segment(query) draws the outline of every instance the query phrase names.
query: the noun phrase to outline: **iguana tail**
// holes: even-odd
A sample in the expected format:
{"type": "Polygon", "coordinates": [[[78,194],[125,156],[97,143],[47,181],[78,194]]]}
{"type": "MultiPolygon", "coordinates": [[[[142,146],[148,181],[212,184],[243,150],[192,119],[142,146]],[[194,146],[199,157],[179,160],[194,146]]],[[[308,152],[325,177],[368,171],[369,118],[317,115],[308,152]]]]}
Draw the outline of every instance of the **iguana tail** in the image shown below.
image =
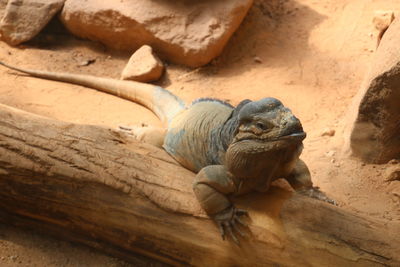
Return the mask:
{"type": "Polygon", "coordinates": [[[181,99],[170,92],[160,87],[149,84],[131,81],[113,79],[109,78],[103,78],[87,75],[41,71],[25,69],[12,66],[0,61],[0,64],[10,69],[18,71],[35,77],[80,85],[91,88],[117,96],[137,103],[142,105],[154,112],[163,123],[164,125],[168,125],[172,118],[180,111],[185,108],[185,104],[181,99]]]}

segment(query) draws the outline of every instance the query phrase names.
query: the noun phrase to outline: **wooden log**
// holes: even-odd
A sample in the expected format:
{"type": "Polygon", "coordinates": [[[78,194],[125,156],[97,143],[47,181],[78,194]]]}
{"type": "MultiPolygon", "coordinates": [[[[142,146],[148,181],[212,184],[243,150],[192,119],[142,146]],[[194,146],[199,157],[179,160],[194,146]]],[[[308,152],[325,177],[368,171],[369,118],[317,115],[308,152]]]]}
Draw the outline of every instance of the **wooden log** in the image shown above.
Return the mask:
{"type": "Polygon", "coordinates": [[[241,240],[240,247],[230,240],[223,241],[216,226],[202,212],[191,190],[194,174],[180,166],[163,151],[149,145],[139,143],[116,131],[99,126],[81,125],[53,120],[28,113],[0,104],[0,221],[44,231],[57,236],[92,246],[122,258],[136,262],[134,254],[140,254],[168,264],[177,265],[226,266],[238,265],[255,266],[275,265],[294,266],[400,266],[400,228],[398,224],[388,224],[354,215],[339,208],[289,191],[275,186],[266,194],[252,193],[234,200],[239,207],[250,210],[250,237],[241,240]]]}

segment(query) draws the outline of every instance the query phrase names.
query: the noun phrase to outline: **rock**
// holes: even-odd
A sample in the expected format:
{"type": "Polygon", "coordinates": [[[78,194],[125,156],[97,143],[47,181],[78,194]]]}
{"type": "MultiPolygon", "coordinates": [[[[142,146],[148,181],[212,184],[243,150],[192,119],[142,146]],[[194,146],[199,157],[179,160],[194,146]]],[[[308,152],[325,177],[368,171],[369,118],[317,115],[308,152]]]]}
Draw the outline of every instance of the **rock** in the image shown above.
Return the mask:
{"type": "Polygon", "coordinates": [[[3,17],[0,23],[0,31],[2,40],[9,44],[14,46],[31,39],[39,33],[47,24],[56,13],[61,10],[65,0],[9,0],[3,17]]]}
{"type": "Polygon", "coordinates": [[[385,181],[391,182],[392,181],[400,181],[400,166],[396,165],[397,166],[389,166],[385,171],[385,181]]]}
{"type": "Polygon", "coordinates": [[[259,64],[263,63],[263,61],[260,57],[256,56],[254,58],[253,56],[253,61],[257,63],[261,63],[259,64]]]}
{"type": "Polygon", "coordinates": [[[369,72],[360,90],[354,100],[354,104],[350,113],[350,124],[348,125],[350,146],[353,155],[357,156],[370,163],[385,163],[392,159],[400,159],[400,52],[398,46],[400,42],[400,19],[395,19],[384,35],[375,55],[369,72]]]}
{"type": "Polygon", "coordinates": [[[387,29],[394,19],[394,12],[390,10],[379,10],[374,12],[374,16],[372,21],[375,27],[378,31],[383,31],[381,30],[387,29]]]}
{"type": "Polygon", "coordinates": [[[383,10],[379,10],[374,12],[374,16],[372,21],[376,30],[378,31],[377,38],[377,42],[376,47],[378,47],[383,36],[386,31],[395,18],[394,13],[393,11],[383,10]]]}
{"type": "Polygon", "coordinates": [[[154,55],[151,47],[147,45],[144,45],[133,54],[130,59],[128,63],[122,72],[121,79],[128,80],[132,80],[140,82],[150,82],[158,80],[161,76],[163,72],[164,67],[160,59],[155,55],[154,55]]]}
{"type": "Polygon", "coordinates": [[[206,1],[193,1],[189,0],[175,1],[162,0],[158,1],[141,0],[129,1],[67,0],[61,14],[61,20],[69,31],[80,37],[99,41],[112,48],[121,50],[134,51],[143,45],[148,44],[155,50],[160,57],[175,63],[196,67],[206,64],[219,55],[231,36],[238,27],[252,4],[254,0],[206,1]]]}
{"type": "Polygon", "coordinates": [[[3,18],[3,17],[5,13],[6,8],[8,0],[0,0],[0,19],[3,18]]]}
{"type": "Polygon", "coordinates": [[[321,136],[334,136],[335,134],[335,130],[333,129],[326,128],[322,131],[321,136]]]}
{"type": "Polygon", "coordinates": [[[400,160],[393,159],[389,161],[388,164],[394,164],[392,165],[396,164],[399,164],[400,162],[400,160]]]}
{"type": "Polygon", "coordinates": [[[96,62],[96,59],[86,59],[81,61],[76,65],[81,66],[88,66],[96,62]]]}
{"type": "Polygon", "coordinates": [[[328,157],[334,157],[336,153],[336,151],[335,150],[331,150],[327,152],[324,154],[328,157]]]}

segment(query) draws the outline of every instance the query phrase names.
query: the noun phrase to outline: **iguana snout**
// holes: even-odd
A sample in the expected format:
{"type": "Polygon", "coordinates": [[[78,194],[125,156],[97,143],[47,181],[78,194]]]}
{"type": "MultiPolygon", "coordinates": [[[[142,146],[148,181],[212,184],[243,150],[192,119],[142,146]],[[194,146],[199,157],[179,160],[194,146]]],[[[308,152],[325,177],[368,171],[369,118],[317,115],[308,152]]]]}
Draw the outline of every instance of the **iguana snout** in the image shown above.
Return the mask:
{"type": "Polygon", "coordinates": [[[289,139],[301,141],[306,137],[306,133],[303,130],[300,120],[292,114],[292,113],[289,109],[285,108],[283,109],[287,110],[287,111],[283,113],[283,114],[280,120],[281,122],[279,126],[278,132],[277,135],[278,138],[289,139]]]}

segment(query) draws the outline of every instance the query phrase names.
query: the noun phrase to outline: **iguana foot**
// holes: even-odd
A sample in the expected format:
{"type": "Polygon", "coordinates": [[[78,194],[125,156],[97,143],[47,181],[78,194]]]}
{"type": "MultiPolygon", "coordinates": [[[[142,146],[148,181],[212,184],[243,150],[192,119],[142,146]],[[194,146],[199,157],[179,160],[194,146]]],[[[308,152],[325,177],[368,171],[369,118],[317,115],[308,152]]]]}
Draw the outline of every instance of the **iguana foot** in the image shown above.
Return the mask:
{"type": "Polygon", "coordinates": [[[239,225],[246,227],[248,227],[247,223],[246,223],[239,218],[244,215],[248,216],[248,212],[242,209],[238,209],[232,205],[228,208],[212,216],[213,220],[218,224],[221,234],[222,239],[225,240],[226,232],[233,239],[236,244],[239,244],[239,241],[234,232],[238,232],[243,238],[247,235],[240,230],[239,225]]]}
{"type": "Polygon", "coordinates": [[[147,143],[153,145],[157,147],[162,148],[166,131],[166,129],[157,127],[143,125],[141,126],[135,126],[129,127],[123,126],[119,126],[119,131],[129,135],[133,137],[137,140],[141,142],[147,143]]]}
{"type": "Polygon", "coordinates": [[[297,192],[300,192],[298,193],[317,199],[323,201],[336,206],[338,205],[336,201],[332,199],[328,198],[324,192],[320,191],[318,187],[313,187],[311,188],[305,189],[297,192]]]}

